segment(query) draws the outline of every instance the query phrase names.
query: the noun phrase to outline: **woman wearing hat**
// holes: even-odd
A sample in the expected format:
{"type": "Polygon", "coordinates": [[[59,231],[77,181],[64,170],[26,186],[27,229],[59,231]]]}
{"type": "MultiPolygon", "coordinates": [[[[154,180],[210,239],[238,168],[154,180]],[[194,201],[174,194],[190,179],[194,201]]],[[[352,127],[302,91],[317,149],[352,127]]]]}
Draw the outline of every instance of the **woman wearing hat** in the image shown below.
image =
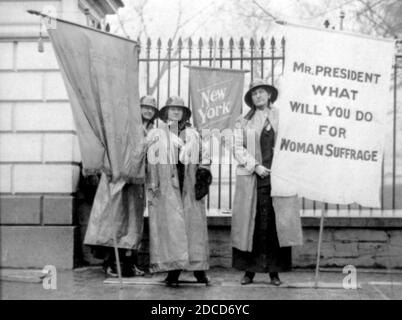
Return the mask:
{"type": "MultiPolygon", "coordinates": [[[[200,153],[200,139],[197,131],[193,129],[188,121],[192,113],[180,97],[170,97],[159,113],[159,117],[164,123],[149,133],[158,140],[148,151],[149,173],[149,215],[150,237],[150,268],[152,272],[169,272],[165,280],[168,285],[178,284],[181,271],[186,270],[193,271],[198,282],[207,284],[208,280],[205,270],[209,269],[209,253],[206,214],[203,194],[198,194],[194,187],[197,183],[196,176],[202,176],[201,172],[208,172],[209,164],[203,165],[199,163],[200,153]],[[156,151],[161,158],[156,159],[152,154],[156,151]]],[[[204,160],[208,155],[203,148],[201,156],[204,160]]]]}
{"type": "Polygon", "coordinates": [[[156,101],[154,97],[150,96],[144,96],[142,97],[141,97],[140,101],[142,120],[143,125],[145,134],[146,134],[153,128],[154,120],[157,118],[158,110],[156,106],[156,101]]]}
{"type": "Polygon", "coordinates": [[[301,229],[298,208],[298,201],[296,197],[280,197],[278,206],[275,198],[271,197],[270,169],[272,161],[275,141],[278,125],[278,110],[272,106],[278,95],[278,90],[260,78],[251,83],[249,89],[244,98],[246,103],[251,109],[244,117],[240,117],[236,123],[235,136],[234,156],[238,162],[235,193],[232,214],[232,264],[235,269],[246,271],[241,281],[243,285],[252,283],[256,272],[269,273],[271,284],[280,285],[279,271],[288,271],[291,267],[291,245],[301,244],[301,229]]]}
{"type": "MultiPolygon", "coordinates": [[[[122,265],[122,274],[124,277],[143,276],[144,272],[138,268],[137,251],[141,243],[143,232],[143,218],[145,207],[145,188],[143,184],[136,184],[126,183],[123,187],[122,192],[121,201],[118,207],[119,227],[117,231],[119,237],[117,245],[122,265]]],[[[104,271],[107,276],[113,277],[117,277],[117,270],[115,253],[113,247],[113,239],[110,233],[112,231],[110,219],[110,208],[112,201],[105,203],[108,193],[107,178],[103,175],[100,180],[97,195],[99,201],[95,203],[95,210],[91,213],[91,217],[86,236],[85,243],[93,246],[93,252],[95,256],[104,260],[103,265],[104,271]],[[103,208],[97,203],[106,204],[103,208]]],[[[158,111],[156,104],[156,100],[151,96],[143,96],[140,101],[142,120],[145,136],[152,127],[158,111]]],[[[144,161],[146,161],[146,150],[144,150],[144,161]]]]}

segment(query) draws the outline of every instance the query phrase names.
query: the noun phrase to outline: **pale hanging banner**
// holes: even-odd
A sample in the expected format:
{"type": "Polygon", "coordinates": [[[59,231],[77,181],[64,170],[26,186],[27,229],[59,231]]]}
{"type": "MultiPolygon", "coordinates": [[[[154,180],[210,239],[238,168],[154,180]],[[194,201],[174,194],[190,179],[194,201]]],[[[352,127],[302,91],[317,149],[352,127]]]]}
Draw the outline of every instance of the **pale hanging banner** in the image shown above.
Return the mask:
{"type": "Polygon", "coordinates": [[[84,173],[93,173],[97,171],[102,171],[111,177],[112,182],[122,179],[128,182],[144,182],[143,152],[144,144],[144,137],[142,128],[138,86],[138,43],[114,36],[95,30],[59,20],[55,21],[57,25],[53,28],[49,28],[48,32],[56,54],[68,93],[74,117],[82,159],[84,173]]]}
{"type": "Polygon", "coordinates": [[[381,169],[383,156],[386,119],[386,112],[390,105],[391,97],[390,84],[394,51],[394,42],[390,40],[370,38],[353,34],[285,25],[283,31],[286,41],[286,57],[283,76],[279,88],[279,97],[276,104],[280,111],[278,132],[272,168],[272,196],[298,195],[312,200],[338,204],[350,204],[355,203],[369,207],[380,207],[381,169]]]}

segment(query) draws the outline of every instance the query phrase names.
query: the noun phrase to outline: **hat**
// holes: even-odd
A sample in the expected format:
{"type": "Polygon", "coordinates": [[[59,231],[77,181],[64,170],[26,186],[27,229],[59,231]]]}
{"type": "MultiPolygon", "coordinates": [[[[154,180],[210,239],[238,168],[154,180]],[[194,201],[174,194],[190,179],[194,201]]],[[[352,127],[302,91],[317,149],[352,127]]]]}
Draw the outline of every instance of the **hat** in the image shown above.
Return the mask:
{"type": "Polygon", "coordinates": [[[177,96],[172,96],[167,99],[167,100],[164,107],[159,110],[159,115],[158,113],[159,118],[166,122],[168,119],[168,108],[171,107],[181,107],[183,111],[183,116],[182,121],[187,121],[191,117],[191,113],[190,109],[186,106],[183,99],[177,96]]]}
{"type": "Polygon", "coordinates": [[[154,108],[157,113],[158,111],[156,104],[156,101],[154,97],[147,95],[146,96],[142,96],[140,100],[140,106],[148,106],[154,108]]]}
{"type": "Polygon", "coordinates": [[[278,96],[278,91],[275,87],[271,85],[266,81],[262,79],[256,79],[250,83],[249,88],[249,89],[245,95],[244,99],[245,103],[251,108],[254,108],[254,105],[252,101],[252,92],[257,88],[261,87],[265,88],[268,92],[271,92],[271,95],[270,100],[272,103],[275,102],[278,96]]]}

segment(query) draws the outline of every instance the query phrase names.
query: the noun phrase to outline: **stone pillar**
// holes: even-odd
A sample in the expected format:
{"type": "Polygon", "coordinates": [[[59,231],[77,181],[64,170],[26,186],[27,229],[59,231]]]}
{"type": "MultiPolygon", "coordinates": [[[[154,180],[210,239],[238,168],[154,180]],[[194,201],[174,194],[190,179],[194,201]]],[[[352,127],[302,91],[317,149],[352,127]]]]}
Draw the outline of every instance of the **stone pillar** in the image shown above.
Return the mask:
{"type": "Polygon", "coordinates": [[[8,1],[0,0],[0,223],[1,267],[26,268],[42,268],[48,264],[54,265],[58,268],[70,269],[74,267],[77,246],[75,242],[77,234],[75,216],[75,196],[80,174],[80,154],[71,109],[65,88],[51,44],[45,33],[43,53],[38,52],[37,45],[39,30],[39,17],[28,14],[26,10],[30,9],[41,11],[50,6],[55,7],[58,17],[86,25],[85,7],[89,9],[92,18],[100,21],[107,14],[112,14],[122,5],[121,1],[94,1],[72,0],[34,1],[8,1]]]}

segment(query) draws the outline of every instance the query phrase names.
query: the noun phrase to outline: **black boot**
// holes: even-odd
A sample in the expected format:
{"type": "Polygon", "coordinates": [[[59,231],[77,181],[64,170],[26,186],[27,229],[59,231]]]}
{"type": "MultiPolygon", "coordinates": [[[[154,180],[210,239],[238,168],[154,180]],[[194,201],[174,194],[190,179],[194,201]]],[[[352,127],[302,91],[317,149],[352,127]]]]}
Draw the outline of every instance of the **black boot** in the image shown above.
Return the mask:
{"type": "Polygon", "coordinates": [[[196,278],[198,283],[205,283],[207,286],[209,282],[209,278],[207,276],[205,271],[203,270],[199,271],[195,271],[193,272],[195,277],[196,278]]]}
{"type": "Polygon", "coordinates": [[[168,274],[165,280],[165,283],[169,286],[174,285],[178,285],[179,281],[179,277],[181,272],[181,270],[170,270],[172,271],[168,271],[168,274]]]}
{"type": "Polygon", "coordinates": [[[136,255],[134,251],[131,251],[131,253],[128,249],[127,252],[123,255],[122,260],[122,276],[125,277],[144,276],[145,272],[139,269],[136,265],[136,255]]]}
{"type": "Polygon", "coordinates": [[[270,283],[276,286],[278,286],[282,284],[281,280],[280,280],[278,272],[270,272],[269,274],[271,282],[270,283]]]}
{"type": "Polygon", "coordinates": [[[253,281],[254,275],[255,277],[255,272],[246,271],[241,281],[241,284],[244,285],[251,284],[253,281]]]}

